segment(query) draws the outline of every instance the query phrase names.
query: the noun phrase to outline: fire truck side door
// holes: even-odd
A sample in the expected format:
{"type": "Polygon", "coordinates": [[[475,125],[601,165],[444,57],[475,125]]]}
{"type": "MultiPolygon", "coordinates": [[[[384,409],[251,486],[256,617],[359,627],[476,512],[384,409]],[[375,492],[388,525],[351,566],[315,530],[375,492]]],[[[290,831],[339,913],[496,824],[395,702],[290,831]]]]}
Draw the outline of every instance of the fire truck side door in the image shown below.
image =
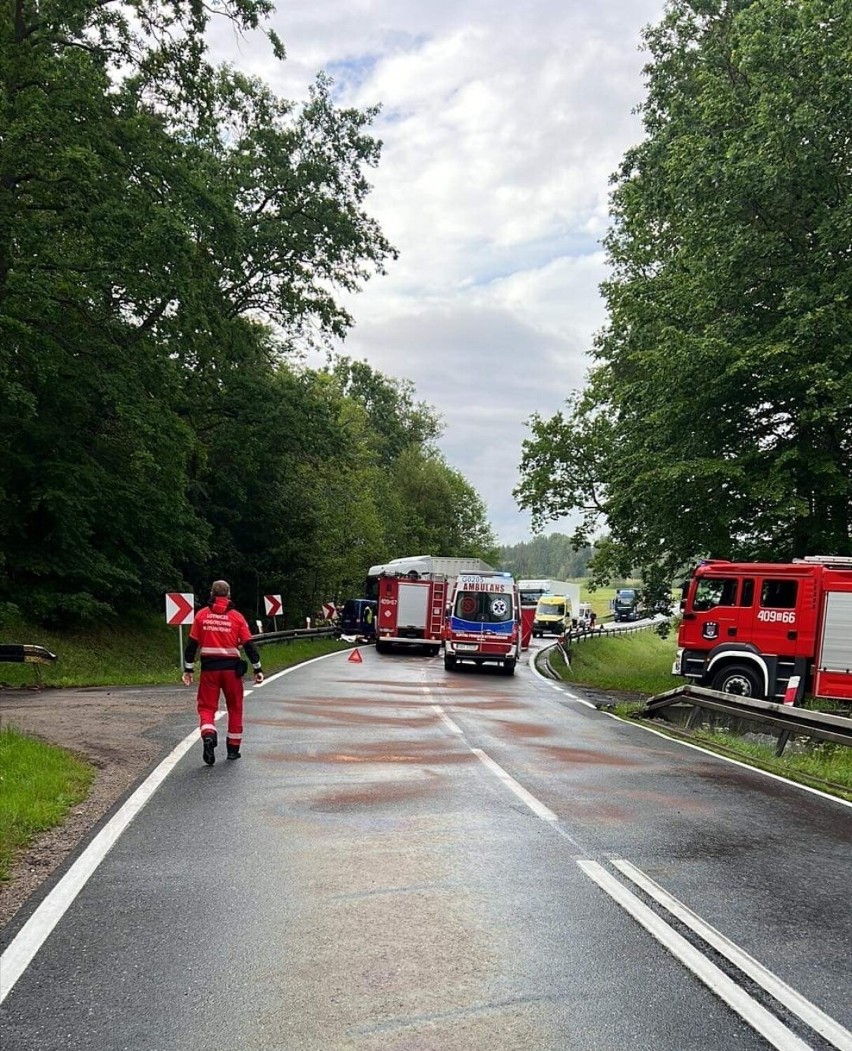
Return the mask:
{"type": "Polygon", "coordinates": [[[681,645],[707,650],[723,641],[737,641],[740,633],[740,611],[736,605],[739,592],[739,581],[734,575],[704,575],[699,579],[690,608],[684,615],[684,626],[687,630],[681,634],[681,645]]]}
{"type": "Polygon", "coordinates": [[[813,653],[815,616],[812,611],[814,600],[814,580],[810,577],[775,576],[770,573],[757,575],[755,594],[755,611],[750,640],[764,653],[790,657],[813,653]]]}

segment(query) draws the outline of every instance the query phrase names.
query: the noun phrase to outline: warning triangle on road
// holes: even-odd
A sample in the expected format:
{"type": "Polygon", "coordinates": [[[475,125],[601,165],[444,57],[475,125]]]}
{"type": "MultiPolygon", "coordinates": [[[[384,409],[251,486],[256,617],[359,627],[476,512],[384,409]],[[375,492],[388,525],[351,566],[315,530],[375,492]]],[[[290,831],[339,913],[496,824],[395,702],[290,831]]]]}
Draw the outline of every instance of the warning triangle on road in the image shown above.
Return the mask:
{"type": "Polygon", "coordinates": [[[348,662],[361,663],[364,661],[358,649],[353,649],[348,658],[348,662]]]}

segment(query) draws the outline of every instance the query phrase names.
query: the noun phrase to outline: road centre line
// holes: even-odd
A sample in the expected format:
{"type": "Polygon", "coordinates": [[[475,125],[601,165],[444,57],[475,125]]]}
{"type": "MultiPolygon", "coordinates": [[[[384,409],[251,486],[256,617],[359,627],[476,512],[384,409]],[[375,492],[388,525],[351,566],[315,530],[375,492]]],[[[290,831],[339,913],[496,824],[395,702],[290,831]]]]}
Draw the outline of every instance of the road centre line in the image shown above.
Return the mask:
{"type": "Polygon", "coordinates": [[[449,728],[453,732],[459,735],[463,736],[464,732],[446,713],[439,705],[432,705],[433,711],[434,709],[441,719],[449,728]]]}
{"type": "Polygon", "coordinates": [[[470,748],[473,753],[486,767],[542,820],[550,822],[558,822],[558,816],[529,792],[517,781],[484,752],[480,749],[470,748]]]}
{"type": "MultiPolygon", "coordinates": [[[[486,768],[492,773],[535,814],[542,820],[550,822],[558,822],[558,816],[534,796],[489,756],[480,749],[473,748],[465,738],[465,743],[469,749],[486,768]]],[[[464,732],[446,713],[441,705],[433,704],[432,708],[453,732],[460,735],[464,738],[464,732]]],[[[433,691],[427,686],[422,686],[425,695],[431,696],[433,691]]]]}
{"type": "Polygon", "coordinates": [[[685,938],[674,929],[595,861],[580,859],[576,863],[594,882],[612,898],[704,984],[779,1051],[813,1051],[811,1045],[807,1044],[708,959],[685,938]]]}
{"type": "MultiPolygon", "coordinates": [[[[199,739],[198,729],[194,728],[151,773],[93,839],[66,873],[43,900],[12,941],[0,956],[0,1005],[4,1001],[50,934],[121,835],[147,803],[180,760],[199,739]]],[[[317,661],[336,656],[347,651],[336,651],[282,670],[264,681],[263,685],[317,661]]],[[[224,708],[216,714],[217,720],[225,716],[226,712],[224,708]]],[[[247,690],[244,696],[248,696],[255,690],[247,690]]]]}
{"type": "Polygon", "coordinates": [[[649,896],[716,950],[778,1001],[841,1051],[852,1051],[852,1033],[821,1010],[705,921],[630,862],[613,858],[611,863],[649,896]]]}
{"type": "MultiPolygon", "coordinates": [[[[631,892],[625,888],[598,863],[587,859],[575,859],[583,871],[644,927],[673,955],[779,1051],[809,1051],[810,1046],[752,997],[631,892]]],[[[680,902],[629,862],[612,858],[613,865],[652,898],[810,1027],[828,1040],[839,1051],[852,1051],[852,1034],[680,902]]],[[[550,822],[558,822],[558,817],[524,788],[483,751],[469,746],[472,753],[539,817],[550,822]]],[[[464,732],[436,703],[433,708],[453,732],[464,736],[464,732]]],[[[582,846],[567,836],[575,847],[582,846]]],[[[427,686],[423,692],[433,693],[427,686]]]]}

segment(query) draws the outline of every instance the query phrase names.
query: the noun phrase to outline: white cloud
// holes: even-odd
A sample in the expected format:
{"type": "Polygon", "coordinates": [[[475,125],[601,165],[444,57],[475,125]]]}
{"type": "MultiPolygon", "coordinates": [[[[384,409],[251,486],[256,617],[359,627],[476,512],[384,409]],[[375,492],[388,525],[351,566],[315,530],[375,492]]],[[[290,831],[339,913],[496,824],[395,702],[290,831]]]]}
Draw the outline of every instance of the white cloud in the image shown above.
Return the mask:
{"type": "Polygon", "coordinates": [[[271,21],[288,49],[288,62],[276,66],[257,34],[236,46],[223,30],[213,40],[218,53],[265,79],[286,97],[301,98],[318,70],[331,71],[342,104],[384,106],[375,128],[385,147],[367,207],[402,254],[385,278],[372,280],[362,294],[345,302],[357,323],[343,350],[388,373],[414,380],[419,397],[433,403],[446,420],[443,452],[482,494],[500,538],[511,543],[528,536],[528,517],[518,512],[510,492],[517,483],[525,421],[535,410],[545,416],[557,410],[570,391],[583,385],[593,333],[606,320],[597,287],[606,272],[599,241],[607,227],[608,180],[626,148],[638,139],[641,127],[631,111],[642,98],[640,29],[661,15],[663,0],[545,0],[519,5],[502,0],[434,0],[428,5],[410,0],[328,0],[322,5],[281,7],[271,21]]]}

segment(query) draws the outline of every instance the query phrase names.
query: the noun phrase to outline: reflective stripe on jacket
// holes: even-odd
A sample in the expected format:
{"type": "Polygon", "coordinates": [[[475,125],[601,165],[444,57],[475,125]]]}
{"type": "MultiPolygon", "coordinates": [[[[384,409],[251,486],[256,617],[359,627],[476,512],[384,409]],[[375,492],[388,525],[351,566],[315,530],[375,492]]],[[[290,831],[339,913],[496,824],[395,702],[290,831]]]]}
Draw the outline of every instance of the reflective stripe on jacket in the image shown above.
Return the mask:
{"type": "Polygon", "coordinates": [[[244,647],[246,653],[256,670],[260,669],[260,659],[256,646],[250,641],[251,633],[244,617],[233,606],[229,598],[217,596],[211,605],[199,611],[193,623],[185,653],[185,664],[191,667],[195,659],[196,653],[200,651],[201,671],[235,669],[240,661],[240,646],[244,647]]]}

